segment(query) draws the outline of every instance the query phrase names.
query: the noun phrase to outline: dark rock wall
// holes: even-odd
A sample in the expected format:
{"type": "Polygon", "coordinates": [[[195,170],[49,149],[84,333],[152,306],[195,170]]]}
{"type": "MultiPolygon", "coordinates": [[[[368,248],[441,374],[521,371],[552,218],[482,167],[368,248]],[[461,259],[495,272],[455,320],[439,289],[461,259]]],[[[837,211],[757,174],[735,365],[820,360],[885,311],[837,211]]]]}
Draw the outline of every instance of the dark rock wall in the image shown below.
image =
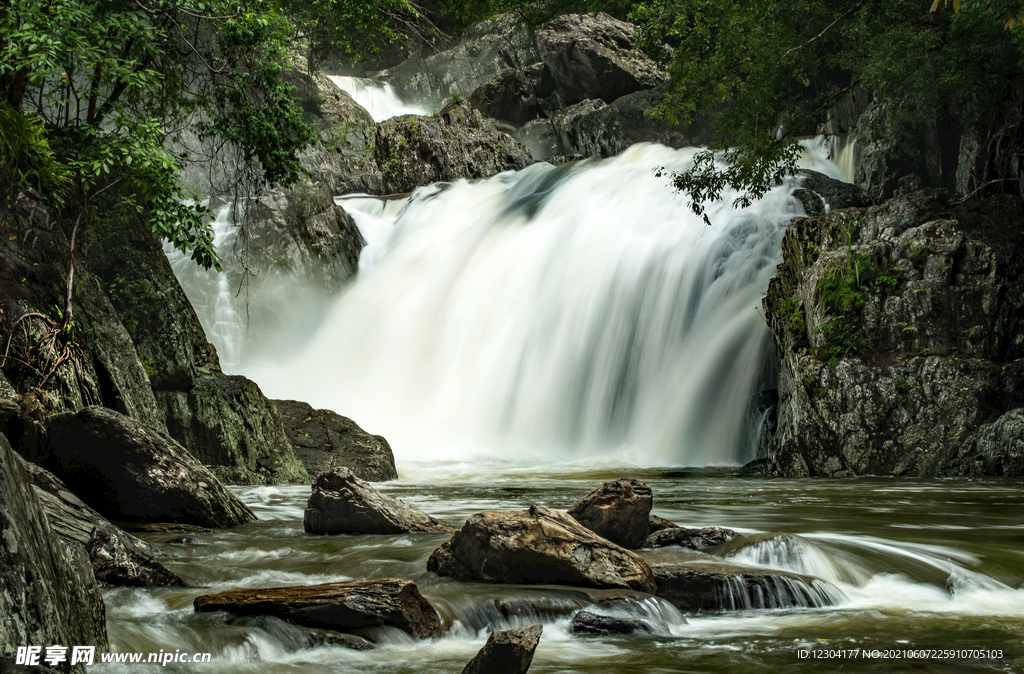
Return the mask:
{"type": "Polygon", "coordinates": [[[1024,288],[1019,284],[1024,267],[1024,219],[1019,201],[1007,196],[967,205],[951,204],[939,191],[921,191],[868,208],[852,208],[791,222],[783,243],[784,259],[763,303],[780,360],[778,426],[770,445],[769,470],[782,475],[1024,475],[1024,411],[1020,410],[1024,397],[1024,288]]]}
{"type": "MultiPolygon", "coordinates": [[[[62,544],[51,529],[35,494],[16,456],[4,437],[0,434],[0,538],[3,542],[0,546],[0,655],[14,655],[18,646],[92,645],[103,651],[107,649],[105,610],[90,564],[82,547],[62,544]]],[[[75,670],[84,671],[84,665],[75,670]]]]}

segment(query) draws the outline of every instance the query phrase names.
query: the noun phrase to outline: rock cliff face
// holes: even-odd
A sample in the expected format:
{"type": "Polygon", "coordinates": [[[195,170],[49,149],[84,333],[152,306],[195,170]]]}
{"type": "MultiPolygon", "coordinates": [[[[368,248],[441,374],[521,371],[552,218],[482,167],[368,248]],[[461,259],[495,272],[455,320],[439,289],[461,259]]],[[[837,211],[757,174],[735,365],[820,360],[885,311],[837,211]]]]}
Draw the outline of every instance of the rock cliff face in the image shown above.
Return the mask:
{"type": "Polygon", "coordinates": [[[1024,475],[1024,292],[1024,218],[1020,202],[1008,196],[965,205],[950,204],[939,191],[920,191],[868,208],[850,208],[792,221],[783,243],[784,259],[763,303],[780,360],[778,422],[770,447],[769,471],[787,476],[904,475],[1024,475]]]}
{"type": "MultiPolygon", "coordinates": [[[[105,609],[86,553],[80,545],[63,545],[52,531],[18,458],[10,448],[5,438],[0,434],[0,539],[3,543],[0,547],[0,657],[14,655],[18,646],[41,645],[94,645],[99,651],[107,648],[105,609]]],[[[85,672],[84,666],[79,665],[71,671],[85,672]]]]}

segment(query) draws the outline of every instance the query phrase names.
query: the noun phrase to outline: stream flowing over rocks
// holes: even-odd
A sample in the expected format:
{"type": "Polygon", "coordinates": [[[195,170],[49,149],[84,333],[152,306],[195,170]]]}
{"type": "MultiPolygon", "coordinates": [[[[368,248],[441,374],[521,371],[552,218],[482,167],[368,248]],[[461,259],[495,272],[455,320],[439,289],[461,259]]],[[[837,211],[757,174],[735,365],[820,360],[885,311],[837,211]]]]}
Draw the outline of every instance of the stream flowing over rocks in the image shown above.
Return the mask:
{"type": "MultiPolygon", "coordinates": [[[[74,324],[61,326],[71,229],[28,189],[0,212],[0,673],[23,646],[93,645],[99,653],[211,652],[209,665],[170,664],[168,672],[476,672],[788,671],[796,649],[893,647],[970,647],[957,672],[1010,672],[1021,665],[1024,584],[1019,562],[1024,442],[1024,205],[1011,194],[968,200],[982,174],[975,130],[932,130],[916,163],[902,158],[884,134],[888,104],[856,90],[827,113],[823,138],[802,141],[801,169],[747,209],[733,209],[734,192],[707,206],[709,228],[669,186],[669,175],[690,168],[710,133],[701,115],[684,127],[650,114],[664,98],[669,75],[635,47],[636,27],[604,13],[564,15],[532,28],[507,15],[478,23],[454,40],[396,48],[411,59],[312,67],[297,44],[286,79],[316,139],[300,156],[304,172],[296,185],[239,193],[235,155],[213,153],[192,127],[176,130],[171,143],[187,164],[181,181],[206,199],[224,272],[205,271],[155,236],[144,216],[113,217],[75,249],[74,324]],[[64,345],[72,356],[43,376],[42,353],[64,345]]],[[[125,665],[97,662],[89,671],[119,674],[125,665]]],[[[865,672],[889,671],[892,662],[864,662],[865,672]]]]}

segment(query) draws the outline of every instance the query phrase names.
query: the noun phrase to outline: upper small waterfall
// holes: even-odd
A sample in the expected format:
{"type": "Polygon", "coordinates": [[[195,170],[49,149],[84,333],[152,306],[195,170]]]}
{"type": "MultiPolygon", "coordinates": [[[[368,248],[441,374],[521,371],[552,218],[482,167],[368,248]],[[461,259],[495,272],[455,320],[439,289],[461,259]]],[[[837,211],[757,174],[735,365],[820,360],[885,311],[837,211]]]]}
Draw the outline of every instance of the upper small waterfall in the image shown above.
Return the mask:
{"type": "Polygon", "coordinates": [[[364,78],[341,76],[330,76],[329,78],[338,88],[347,93],[361,106],[368,111],[375,122],[380,122],[396,116],[405,114],[428,115],[432,112],[425,107],[406,103],[401,100],[390,84],[379,82],[364,78]]]}

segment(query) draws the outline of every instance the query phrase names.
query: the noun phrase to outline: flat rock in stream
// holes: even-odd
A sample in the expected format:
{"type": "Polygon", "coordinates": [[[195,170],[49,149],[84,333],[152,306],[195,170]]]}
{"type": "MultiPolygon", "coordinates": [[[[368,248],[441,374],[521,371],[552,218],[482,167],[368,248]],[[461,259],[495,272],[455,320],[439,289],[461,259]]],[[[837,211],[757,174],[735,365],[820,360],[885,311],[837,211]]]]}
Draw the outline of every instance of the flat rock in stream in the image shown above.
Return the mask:
{"type": "Polygon", "coordinates": [[[617,480],[605,483],[582,498],[568,510],[568,514],[584,526],[600,536],[620,546],[631,549],[640,548],[649,534],[649,517],[653,502],[652,491],[647,484],[635,479],[622,478],[617,480]]]}
{"type": "Polygon", "coordinates": [[[229,527],[257,519],[250,509],[237,497],[227,490],[213,474],[168,434],[105,408],[91,405],[76,412],[50,416],[45,423],[52,451],[45,465],[86,503],[112,521],[176,522],[209,527],[229,527]]]}
{"type": "Polygon", "coordinates": [[[586,610],[581,610],[572,619],[569,629],[570,633],[580,635],[606,635],[615,634],[622,635],[652,633],[654,630],[650,623],[640,618],[611,616],[599,614],[586,610]]]}
{"type": "Polygon", "coordinates": [[[304,627],[350,633],[359,630],[376,627],[395,627],[416,638],[428,638],[441,632],[441,624],[437,611],[420,593],[414,582],[398,579],[338,582],[319,585],[236,590],[197,597],[194,602],[195,612],[225,611],[237,615],[249,616],[264,615],[273,616],[304,627]]]}
{"type": "Polygon", "coordinates": [[[649,535],[665,529],[674,528],[678,527],[678,525],[668,520],[652,514],[650,515],[648,520],[649,524],[649,535]]]}
{"type": "Polygon", "coordinates": [[[719,527],[691,528],[674,527],[660,530],[648,536],[643,546],[645,548],[657,548],[671,546],[678,546],[695,550],[704,550],[742,537],[738,533],[730,529],[719,527]]]}
{"type": "Polygon", "coordinates": [[[317,476],[304,513],[304,528],[307,533],[320,534],[360,533],[367,534],[428,533],[452,533],[455,527],[431,517],[422,511],[402,501],[383,494],[353,474],[348,468],[338,467],[317,476]]]}
{"type": "Polygon", "coordinates": [[[471,517],[459,531],[431,555],[427,568],[439,575],[470,581],[524,584],[555,584],[599,588],[623,588],[652,593],[655,586],[650,567],[636,554],[612,543],[586,528],[566,513],[533,505],[528,511],[500,511],[479,513],[471,517]]]}
{"type": "Polygon", "coordinates": [[[843,596],[837,588],[817,578],[783,571],[701,562],[668,567],[655,567],[653,571],[657,584],[655,595],[668,601],[683,611],[761,609],[831,606],[843,596]]]}
{"type": "Polygon", "coordinates": [[[462,671],[462,674],[525,674],[532,663],[533,657],[543,631],[542,624],[530,624],[502,631],[493,630],[485,645],[462,671]]]}

